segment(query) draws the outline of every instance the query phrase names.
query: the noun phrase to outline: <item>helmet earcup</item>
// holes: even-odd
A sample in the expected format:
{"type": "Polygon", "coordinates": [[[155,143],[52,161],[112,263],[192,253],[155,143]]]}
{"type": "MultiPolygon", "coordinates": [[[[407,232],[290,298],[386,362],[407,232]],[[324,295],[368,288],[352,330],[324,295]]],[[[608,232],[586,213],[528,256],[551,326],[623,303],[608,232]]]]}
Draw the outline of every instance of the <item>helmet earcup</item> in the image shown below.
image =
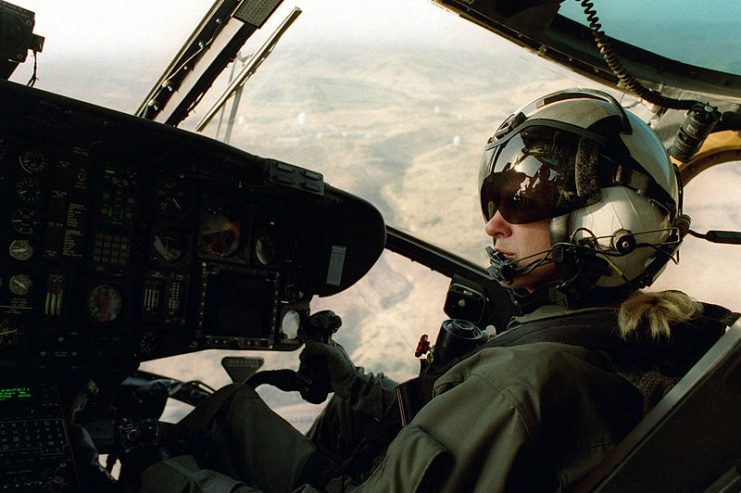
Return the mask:
{"type": "Polygon", "coordinates": [[[603,189],[601,200],[593,205],[582,208],[569,214],[569,233],[575,241],[590,240],[596,242],[599,250],[604,251],[612,267],[611,275],[601,277],[597,283],[597,287],[613,287],[622,285],[639,277],[656,254],[656,249],[651,246],[640,246],[645,243],[655,245],[664,243],[670,235],[670,219],[646,199],[627,187],[616,186],[603,189]],[[631,248],[622,248],[626,242],[632,243],[631,248]]]}

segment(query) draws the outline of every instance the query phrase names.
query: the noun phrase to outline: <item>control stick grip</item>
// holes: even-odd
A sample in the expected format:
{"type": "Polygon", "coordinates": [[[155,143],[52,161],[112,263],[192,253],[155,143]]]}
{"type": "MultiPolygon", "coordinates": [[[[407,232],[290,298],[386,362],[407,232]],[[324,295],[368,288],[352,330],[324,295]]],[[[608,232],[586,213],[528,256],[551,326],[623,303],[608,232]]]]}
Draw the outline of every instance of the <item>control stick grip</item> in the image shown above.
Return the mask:
{"type": "MultiPolygon", "coordinates": [[[[301,361],[297,376],[302,385],[300,392],[303,399],[313,404],[323,403],[332,390],[331,381],[326,362],[323,360],[304,356],[301,361]]],[[[332,311],[326,310],[312,315],[303,322],[298,331],[298,337],[303,343],[314,342],[329,343],[333,334],[338,330],[342,323],[341,318],[332,311]]]]}

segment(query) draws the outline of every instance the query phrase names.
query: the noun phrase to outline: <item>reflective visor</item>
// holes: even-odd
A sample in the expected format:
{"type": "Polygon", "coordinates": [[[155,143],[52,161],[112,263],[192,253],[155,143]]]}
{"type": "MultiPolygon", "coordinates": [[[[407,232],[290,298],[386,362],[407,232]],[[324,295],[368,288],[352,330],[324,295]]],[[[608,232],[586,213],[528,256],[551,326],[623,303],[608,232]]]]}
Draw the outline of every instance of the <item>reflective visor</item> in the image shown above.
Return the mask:
{"type": "Polygon", "coordinates": [[[513,224],[527,223],[555,217],[598,202],[600,198],[598,187],[586,196],[579,196],[577,192],[575,163],[581,135],[565,130],[548,126],[533,125],[525,128],[507,138],[490,143],[485,151],[479,179],[482,212],[488,222],[498,210],[505,220],[513,224]]]}

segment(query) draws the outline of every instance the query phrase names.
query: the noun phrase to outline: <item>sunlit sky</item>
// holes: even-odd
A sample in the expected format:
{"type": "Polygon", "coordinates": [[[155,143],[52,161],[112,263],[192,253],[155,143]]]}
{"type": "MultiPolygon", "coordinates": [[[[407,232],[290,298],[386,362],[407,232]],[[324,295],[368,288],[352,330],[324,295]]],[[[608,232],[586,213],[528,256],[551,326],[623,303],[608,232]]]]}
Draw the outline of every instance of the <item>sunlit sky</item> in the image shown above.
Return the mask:
{"type": "Polygon", "coordinates": [[[14,4],[35,12],[35,32],[46,38],[43,55],[50,58],[62,55],[84,54],[92,57],[98,55],[110,56],[116,53],[143,54],[164,49],[175,50],[182,44],[184,34],[188,35],[214,2],[207,0],[180,0],[176,2],[137,0],[118,1],[104,0],[97,1],[81,0],[52,1],[46,0],[14,0],[14,4]]]}
{"type": "MultiPolygon", "coordinates": [[[[117,52],[129,54],[171,48],[175,51],[182,42],[184,34],[189,34],[211,6],[212,0],[149,1],[145,0],[128,0],[124,2],[108,0],[67,0],[60,2],[45,0],[14,0],[14,3],[36,13],[36,32],[48,39],[44,52],[52,55],[62,53],[104,54],[109,55],[117,52]]],[[[367,41],[369,37],[384,41],[409,40],[444,43],[446,39],[425,39],[425,31],[420,22],[410,26],[407,20],[412,17],[434,23],[439,16],[449,14],[427,0],[376,0],[372,2],[362,2],[350,0],[285,0],[279,8],[284,9],[294,5],[304,8],[309,15],[324,19],[332,18],[331,22],[313,23],[304,31],[304,35],[367,41]],[[358,21],[364,24],[363,31],[356,28],[358,21]]],[[[450,32],[450,36],[460,36],[462,32],[450,32]]]]}
{"type": "MultiPolygon", "coordinates": [[[[16,4],[36,13],[35,33],[45,37],[44,51],[39,55],[39,88],[52,90],[90,101],[98,96],[87,91],[84,98],[69,80],[55,79],[54,64],[62,60],[72,60],[79,67],[77,77],[91,79],[107,76],[100,64],[112,64],[120,57],[119,70],[138,70],[152,85],[214,2],[210,0],[149,1],[145,0],[110,1],[70,0],[59,2],[44,0],[16,0],[16,4]]],[[[288,45],[312,39],[328,43],[423,43],[443,46],[452,39],[468,38],[475,44],[479,28],[440,30],[440,21],[449,22],[455,16],[426,0],[378,0],[371,2],[328,0],[285,0],[271,21],[282,18],[296,5],[304,11],[297,22],[301,24],[299,41],[290,32],[281,43],[288,45]],[[430,36],[426,26],[436,27],[434,36],[430,36]],[[407,22],[411,16],[415,19],[414,23],[407,22]]],[[[30,77],[32,66],[30,61],[17,69],[10,80],[25,82],[30,77]]],[[[131,95],[142,99],[146,92],[131,95]]],[[[135,107],[129,106],[124,108],[132,112],[135,107]]],[[[270,31],[269,23],[262,31],[270,31]]]]}

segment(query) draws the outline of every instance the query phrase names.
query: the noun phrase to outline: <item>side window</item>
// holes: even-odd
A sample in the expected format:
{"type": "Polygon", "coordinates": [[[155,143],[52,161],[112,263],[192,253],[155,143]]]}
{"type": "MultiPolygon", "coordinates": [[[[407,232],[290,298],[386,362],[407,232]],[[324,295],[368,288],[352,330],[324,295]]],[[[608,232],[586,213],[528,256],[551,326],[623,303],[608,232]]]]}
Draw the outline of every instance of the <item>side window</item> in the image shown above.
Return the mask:
{"type": "MultiPolygon", "coordinates": [[[[734,310],[739,310],[737,266],[741,265],[741,248],[737,245],[715,244],[687,235],[680,250],[680,262],[676,264],[670,262],[665,271],[651,289],[678,289],[701,301],[705,301],[722,305],[734,310]]],[[[715,230],[741,231],[741,217],[738,206],[738,186],[741,181],[741,162],[736,161],[717,165],[701,173],[686,185],[684,199],[684,212],[692,218],[691,229],[700,233],[715,230]]]]}

